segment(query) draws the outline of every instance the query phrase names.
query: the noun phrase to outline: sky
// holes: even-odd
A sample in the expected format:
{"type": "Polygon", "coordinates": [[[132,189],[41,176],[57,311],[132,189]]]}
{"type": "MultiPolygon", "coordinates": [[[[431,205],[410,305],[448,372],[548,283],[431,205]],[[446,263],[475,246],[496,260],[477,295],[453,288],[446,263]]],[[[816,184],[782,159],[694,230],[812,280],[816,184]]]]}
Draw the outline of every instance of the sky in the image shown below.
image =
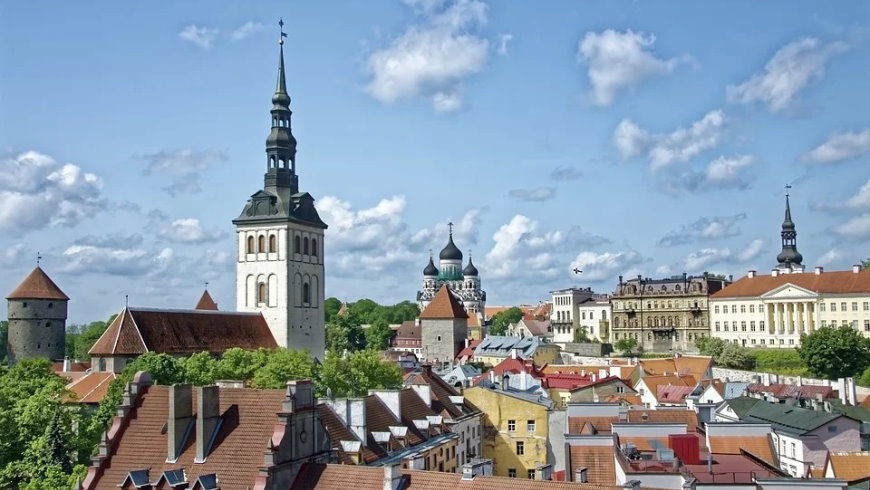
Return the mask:
{"type": "Polygon", "coordinates": [[[69,324],[104,319],[125,305],[190,308],[206,285],[223,310],[235,307],[234,220],[250,195],[261,188],[278,53],[278,17],[285,18],[285,53],[301,190],[311,193],[328,228],[325,241],[326,295],[352,301],[366,296],[384,304],[414,299],[430,249],[436,254],[446,244],[448,222],[455,223],[456,244],[478,267],[489,305],[536,303],[555,289],[588,286],[601,293],[614,290],[619,275],[659,277],[707,272],[742,276],[748,270],[768,271],[775,266],[787,183],[805,266],[843,269],[870,255],[870,3],[790,1],[648,2],[592,1],[498,2],[482,0],[339,0],[326,2],[74,2],[20,1],[0,2],[0,291],[11,292],[42,255],[41,265],[71,298],[69,324]]]}

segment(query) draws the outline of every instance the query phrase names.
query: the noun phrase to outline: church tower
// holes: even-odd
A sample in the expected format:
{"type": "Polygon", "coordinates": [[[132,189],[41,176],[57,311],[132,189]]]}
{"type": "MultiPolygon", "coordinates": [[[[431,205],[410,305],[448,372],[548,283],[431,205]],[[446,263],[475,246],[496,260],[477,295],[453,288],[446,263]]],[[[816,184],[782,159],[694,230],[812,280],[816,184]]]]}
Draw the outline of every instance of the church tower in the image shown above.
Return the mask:
{"type": "Polygon", "coordinates": [[[306,192],[300,192],[296,170],[296,140],[291,131],[290,99],[286,87],[283,47],[285,34],[281,32],[277,81],[270,112],[271,130],[266,141],[266,172],[264,176],[264,188],[251,196],[239,217],[233,220],[237,234],[237,263],[236,296],[237,310],[243,312],[259,312],[263,314],[277,343],[290,349],[308,349],[314,357],[323,361],[325,348],[324,303],[324,233],[327,226],[320,218],[314,206],[314,198],[306,192]]]}
{"type": "Polygon", "coordinates": [[[25,358],[45,357],[53,361],[64,359],[65,349],[65,327],[67,316],[67,306],[69,299],[38,265],[8,297],[8,357],[10,366],[25,358]]]}
{"type": "Polygon", "coordinates": [[[788,190],[791,186],[786,186],[785,216],[782,225],[781,232],[782,250],[777,256],[778,263],[776,269],[781,273],[804,272],[804,267],[802,264],[803,256],[798,251],[796,247],[796,233],[795,224],[792,220],[790,207],[788,190]]]}

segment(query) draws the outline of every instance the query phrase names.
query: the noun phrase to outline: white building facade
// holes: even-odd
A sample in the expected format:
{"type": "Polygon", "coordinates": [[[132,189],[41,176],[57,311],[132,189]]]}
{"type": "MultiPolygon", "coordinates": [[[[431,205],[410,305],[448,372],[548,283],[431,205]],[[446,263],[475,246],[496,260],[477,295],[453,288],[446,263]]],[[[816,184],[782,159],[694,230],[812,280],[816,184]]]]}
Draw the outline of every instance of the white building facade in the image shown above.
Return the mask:
{"type": "Polygon", "coordinates": [[[568,288],[560,290],[551,291],[552,309],[550,319],[553,332],[553,343],[565,343],[574,342],[574,333],[579,328],[584,328],[589,339],[597,338],[605,343],[610,340],[611,303],[609,295],[595,293],[589,288],[568,288]]]}

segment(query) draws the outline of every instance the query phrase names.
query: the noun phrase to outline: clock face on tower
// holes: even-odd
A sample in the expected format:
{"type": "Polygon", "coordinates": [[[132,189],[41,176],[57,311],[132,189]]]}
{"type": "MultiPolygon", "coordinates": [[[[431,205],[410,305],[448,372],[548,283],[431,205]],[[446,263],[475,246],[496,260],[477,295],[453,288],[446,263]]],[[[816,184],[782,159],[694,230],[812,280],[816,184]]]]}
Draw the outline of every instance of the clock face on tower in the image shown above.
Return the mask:
{"type": "Polygon", "coordinates": [[[300,442],[305,443],[307,439],[307,432],[303,429],[299,434],[299,436],[300,442]]]}

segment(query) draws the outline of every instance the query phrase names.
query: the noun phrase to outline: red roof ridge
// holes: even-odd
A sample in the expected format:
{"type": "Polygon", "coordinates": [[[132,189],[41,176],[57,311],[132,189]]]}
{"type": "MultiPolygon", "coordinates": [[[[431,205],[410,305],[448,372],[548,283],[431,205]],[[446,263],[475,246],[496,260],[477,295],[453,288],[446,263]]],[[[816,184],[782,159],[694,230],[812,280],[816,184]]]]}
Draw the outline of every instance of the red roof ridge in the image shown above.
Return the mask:
{"type": "Polygon", "coordinates": [[[70,299],[38,265],[7,297],[7,299],[50,299],[67,301],[70,299]]]}

